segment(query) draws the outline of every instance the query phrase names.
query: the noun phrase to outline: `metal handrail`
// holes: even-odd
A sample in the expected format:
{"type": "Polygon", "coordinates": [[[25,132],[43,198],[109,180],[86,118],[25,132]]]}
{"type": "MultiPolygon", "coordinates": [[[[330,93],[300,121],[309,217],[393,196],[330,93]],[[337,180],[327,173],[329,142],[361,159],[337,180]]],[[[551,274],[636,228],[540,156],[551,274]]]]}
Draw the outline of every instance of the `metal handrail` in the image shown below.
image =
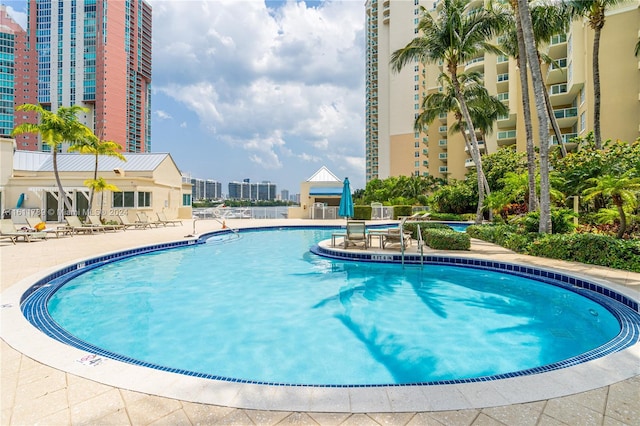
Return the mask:
{"type": "Polygon", "coordinates": [[[421,225],[417,224],[418,243],[418,247],[420,251],[421,268],[423,265],[423,258],[424,256],[423,251],[424,243],[421,232],[420,226],[421,225]]]}
{"type": "MultiPolygon", "coordinates": [[[[193,225],[192,234],[186,235],[185,238],[192,238],[196,236],[196,222],[200,220],[214,220],[219,223],[223,226],[223,229],[227,227],[224,220],[220,221],[220,219],[214,217],[209,219],[204,219],[194,218],[193,221],[193,225]]],[[[232,232],[238,237],[239,237],[239,229],[227,228],[228,229],[232,232]]]]}

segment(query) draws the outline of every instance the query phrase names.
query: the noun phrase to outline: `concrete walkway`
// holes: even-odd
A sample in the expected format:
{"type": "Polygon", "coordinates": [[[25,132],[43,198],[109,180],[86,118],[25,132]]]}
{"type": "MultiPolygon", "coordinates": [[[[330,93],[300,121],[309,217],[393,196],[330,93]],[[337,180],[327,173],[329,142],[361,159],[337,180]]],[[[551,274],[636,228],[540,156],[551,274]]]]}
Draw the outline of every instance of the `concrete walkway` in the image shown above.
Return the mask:
{"type": "MultiPolygon", "coordinates": [[[[347,413],[251,410],[188,402],[106,385],[46,365],[47,360],[36,361],[10,347],[3,339],[0,346],[1,364],[1,425],[22,425],[43,424],[47,425],[114,424],[122,425],[227,424],[250,425],[301,424],[339,425],[535,425],[539,424],[600,425],[640,425],[640,355],[636,349],[637,370],[634,376],[612,384],[572,395],[526,403],[468,410],[387,413],[383,412],[347,413]]],[[[183,226],[92,235],[82,235],[14,245],[7,241],[0,242],[1,287],[3,295],[12,287],[26,282],[59,265],[103,253],[162,242],[181,240],[193,233],[193,221],[185,221],[183,226]]],[[[615,288],[639,301],[640,274],[600,267],[520,255],[487,243],[474,241],[470,252],[460,255],[531,264],[592,276],[612,283],[615,288]]],[[[311,221],[282,220],[229,220],[226,225],[233,227],[311,224],[311,221]]],[[[197,234],[221,228],[216,221],[196,221],[195,226],[197,234]]],[[[13,325],[4,321],[0,325],[3,337],[13,325]]],[[[319,224],[343,224],[345,221],[324,221],[319,224]]],[[[2,299],[0,309],[16,309],[6,305],[2,299]]]]}

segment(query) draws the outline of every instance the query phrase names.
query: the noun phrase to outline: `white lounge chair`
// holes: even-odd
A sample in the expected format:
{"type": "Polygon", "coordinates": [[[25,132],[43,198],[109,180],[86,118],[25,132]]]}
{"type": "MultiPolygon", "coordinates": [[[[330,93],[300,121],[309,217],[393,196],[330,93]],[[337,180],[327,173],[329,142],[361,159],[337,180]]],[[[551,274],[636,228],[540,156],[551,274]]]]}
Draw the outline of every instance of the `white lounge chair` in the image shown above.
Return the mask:
{"type": "Polygon", "coordinates": [[[46,233],[42,232],[35,231],[31,231],[27,229],[18,229],[12,221],[11,219],[1,219],[0,228],[0,234],[4,237],[8,237],[14,241],[21,238],[26,242],[31,242],[32,240],[41,239],[46,240],[46,233]]]}
{"type": "Polygon", "coordinates": [[[64,234],[73,235],[70,231],[64,228],[49,228],[44,221],[42,221],[40,217],[27,217],[26,220],[29,227],[35,231],[39,232],[43,232],[48,235],[53,235],[54,233],[57,239],[61,235],[66,235],[64,234]],[[45,223],[45,228],[40,230],[37,229],[37,226],[42,223],[45,223]]]}

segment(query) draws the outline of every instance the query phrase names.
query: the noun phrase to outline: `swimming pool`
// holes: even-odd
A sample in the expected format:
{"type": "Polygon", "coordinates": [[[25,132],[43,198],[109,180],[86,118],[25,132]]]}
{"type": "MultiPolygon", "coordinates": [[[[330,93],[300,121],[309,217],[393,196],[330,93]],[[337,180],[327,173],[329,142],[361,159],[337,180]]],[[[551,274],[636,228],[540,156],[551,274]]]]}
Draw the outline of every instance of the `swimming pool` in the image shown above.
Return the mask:
{"type": "MultiPolygon", "coordinates": [[[[72,316],[53,317],[76,336],[65,336],[75,345],[89,343],[92,351],[154,367],[171,368],[186,374],[201,374],[214,378],[255,382],[336,385],[358,385],[439,382],[506,376],[518,371],[539,368],[540,362],[524,367],[506,363],[501,369],[481,367],[477,371],[453,377],[428,360],[438,352],[452,358],[451,353],[457,351],[462,355],[464,368],[472,367],[476,358],[491,359],[504,348],[507,324],[517,327],[521,321],[536,322],[542,318],[525,320],[514,314],[523,309],[539,314],[538,303],[530,303],[531,293],[505,295],[520,278],[511,273],[499,277],[502,286],[489,292],[478,287],[477,275],[486,275],[491,271],[454,267],[456,274],[466,276],[466,284],[447,291],[442,284],[427,286],[421,280],[430,273],[436,278],[452,276],[450,266],[438,265],[432,272],[416,267],[403,271],[396,265],[362,264],[317,258],[308,253],[309,246],[330,235],[331,230],[310,229],[300,238],[299,231],[243,232],[241,239],[225,244],[207,244],[137,256],[118,262],[101,259],[102,267],[94,270],[85,263],[75,279],[45,297],[53,311],[70,301],[82,302],[71,306],[72,316]],[[476,334],[454,329],[443,320],[465,310],[459,324],[474,323],[500,304],[500,314],[476,334]],[[397,332],[383,327],[383,323],[394,323],[396,319],[383,317],[390,306],[416,314],[401,326],[418,334],[396,338],[397,332]],[[132,335],[130,346],[138,346],[143,339],[150,345],[140,353],[129,353],[129,348],[111,347],[112,342],[92,342],[92,336],[108,336],[116,332],[132,335]],[[164,328],[162,317],[182,319],[185,329],[177,335],[185,338],[184,342],[162,341],[154,333],[164,328]],[[365,379],[344,375],[317,378],[317,372],[332,370],[327,358],[345,359],[349,371],[362,367],[365,379]],[[439,337],[443,346],[436,350],[421,324],[447,329],[439,337]],[[178,361],[189,361],[181,367],[169,359],[149,358],[153,348],[174,352],[178,361]],[[435,376],[414,376],[415,368],[408,368],[407,358],[438,372],[435,376]],[[319,331],[307,332],[316,323],[328,332],[329,345],[318,345],[319,331]],[[213,275],[215,284],[201,270],[207,261],[222,265],[213,275]],[[233,372],[233,366],[221,366],[224,361],[238,359],[240,367],[255,366],[255,371],[233,372]],[[464,301],[446,308],[439,304],[464,290],[464,301]],[[271,367],[282,363],[291,371],[302,376],[278,376],[271,367]],[[214,372],[207,372],[203,362],[214,353],[224,355],[214,362],[214,372]],[[279,253],[268,259],[274,252],[272,247],[285,247],[288,257],[278,264],[279,253]],[[301,348],[315,349],[320,358],[298,357],[301,348]],[[176,279],[180,270],[201,272],[191,279],[176,279]],[[301,305],[320,315],[301,320],[301,305]],[[138,275],[120,268],[147,263],[138,275]],[[482,357],[476,355],[476,346],[486,346],[494,351],[482,357]],[[283,274],[296,279],[282,286],[275,277],[283,274]],[[195,351],[198,342],[215,349],[205,354],[195,351]],[[211,330],[207,327],[220,323],[227,324],[226,330],[211,330]],[[329,277],[338,275],[342,280],[338,285],[329,283],[329,277]],[[255,327],[269,321],[267,331],[257,332],[255,327]],[[169,296],[170,304],[160,305],[159,296],[169,296]],[[408,346],[416,341],[427,342],[427,347],[408,346]],[[292,296],[312,296],[302,303],[292,296]],[[490,345],[483,344],[488,337],[499,338],[490,345]],[[126,310],[142,313],[135,320],[126,310]],[[378,375],[370,372],[377,366],[383,367],[378,375]],[[279,242],[276,236],[295,236],[279,242]],[[256,270],[256,275],[239,275],[256,270]],[[205,301],[210,292],[215,297],[205,301]],[[431,316],[421,317],[424,310],[431,316]],[[265,311],[257,315],[257,307],[265,311]],[[137,334],[145,330],[144,338],[137,334]],[[204,260],[195,254],[204,254],[204,260]]],[[[544,300],[553,299],[553,309],[545,314],[554,325],[539,340],[562,342],[578,331],[558,328],[555,308],[571,309],[576,301],[563,305],[547,293],[544,300]]],[[[576,322],[591,327],[595,319],[611,324],[612,313],[587,299],[576,322]]],[[[555,368],[580,361],[573,358],[591,350],[582,346],[578,354],[542,359],[542,364],[555,368]]],[[[530,355],[533,343],[520,336],[513,341],[515,347],[523,346],[530,355]]],[[[606,346],[615,330],[607,326],[598,347],[606,346]]],[[[527,289],[559,290],[537,282],[530,282],[527,289]]],[[[563,290],[559,294],[570,299],[577,294],[563,290]]]]}

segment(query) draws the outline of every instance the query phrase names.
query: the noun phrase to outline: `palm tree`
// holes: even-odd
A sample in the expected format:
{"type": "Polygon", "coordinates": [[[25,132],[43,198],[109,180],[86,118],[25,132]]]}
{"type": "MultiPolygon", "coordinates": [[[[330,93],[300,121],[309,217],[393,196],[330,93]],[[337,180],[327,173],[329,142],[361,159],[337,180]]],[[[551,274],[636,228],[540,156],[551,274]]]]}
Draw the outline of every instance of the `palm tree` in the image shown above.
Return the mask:
{"type": "Polygon", "coordinates": [[[640,178],[636,177],[632,177],[635,172],[633,169],[620,176],[616,176],[609,174],[595,178],[588,179],[587,182],[591,186],[583,191],[584,200],[589,201],[599,196],[607,197],[611,197],[612,202],[617,208],[620,219],[620,226],[617,234],[617,238],[622,238],[626,230],[626,215],[624,211],[624,205],[626,204],[632,207],[637,206],[637,198],[640,191],[640,178]]]}
{"type": "Polygon", "coordinates": [[[544,93],[545,89],[538,58],[533,29],[531,14],[528,4],[528,0],[518,0],[518,16],[521,22],[527,62],[531,71],[539,125],[538,130],[540,143],[539,150],[540,188],[540,218],[539,233],[552,233],[552,227],[550,207],[549,157],[549,144],[545,143],[548,139],[549,132],[547,108],[544,99],[544,93]]]}
{"type": "Polygon", "coordinates": [[[103,177],[100,177],[96,179],[89,179],[84,181],[84,185],[90,188],[92,194],[95,192],[101,193],[101,199],[99,215],[100,220],[102,221],[103,206],[104,200],[104,196],[103,192],[107,190],[110,191],[120,191],[120,189],[115,185],[107,183],[103,177]]]}
{"type": "Polygon", "coordinates": [[[23,123],[14,128],[12,136],[25,133],[39,133],[42,137],[43,142],[51,148],[54,174],[58,188],[59,194],[59,200],[63,200],[64,205],[67,210],[71,210],[71,206],[65,192],[59,175],[57,161],[57,152],[62,143],[67,142],[72,144],[79,143],[91,138],[93,134],[92,131],[78,120],[77,114],[81,112],[88,112],[88,109],[79,106],[61,107],[55,112],[48,111],[40,105],[28,104],[24,104],[15,109],[19,111],[31,111],[36,112],[39,116],[39,124],[27,123],[23,123]]]}
{"type": "Polygon", "coordinates": [[[392,70],[399,73],[406,64],[443,62],[450,77],[453,90],[471,138],[471,154],[477,169],[478,189],[478,208],[475,223],[482,223],[484,192],[482,165],[474,125],[463,95],[458,74],[458,67],[484,51],[499,52],[496,48],[488,43],[508,21],[506,14],[498,13],[482,8],[466,10],[469,0],[444,0],[436,18],[422,8],[422,16],[418,24],[419,35],[402,48],[394,52],[391,57],[392,70]]]}
{"type": "MultiPolygon", "coordinates": [[[[95,164],[93,176],[94,181],[98,181],[98,171],[99,157],[100,155],[116,157],[123,161],[127,161],[126,157],[120,152],[122,150],[122,146],[115,142],[111,141],[101,140],[94,135],[93,137],[79,143],[74,144],[69,148],[69,152],[79,152],[83,154],[91,154],[95,156],[95,164]]],[[[88,211],[92,210],[94,194],[94,188],[90,186],[90,196],[89,200],[88,211]]]]}
{"type": "Polygon", "coordinates": [[[625,0],[567,0],[567,3],[574,15],[586,17],[588,19],[590,27],[594,30],[592,67],[593,73],[594,105],[594,133],[596,148],[601,150],[602,144],[600,117],[601,113],[601,90],[599,70],[599,53],[601,32],[605,24],[605,14],[608,9],[625,0]]]}

